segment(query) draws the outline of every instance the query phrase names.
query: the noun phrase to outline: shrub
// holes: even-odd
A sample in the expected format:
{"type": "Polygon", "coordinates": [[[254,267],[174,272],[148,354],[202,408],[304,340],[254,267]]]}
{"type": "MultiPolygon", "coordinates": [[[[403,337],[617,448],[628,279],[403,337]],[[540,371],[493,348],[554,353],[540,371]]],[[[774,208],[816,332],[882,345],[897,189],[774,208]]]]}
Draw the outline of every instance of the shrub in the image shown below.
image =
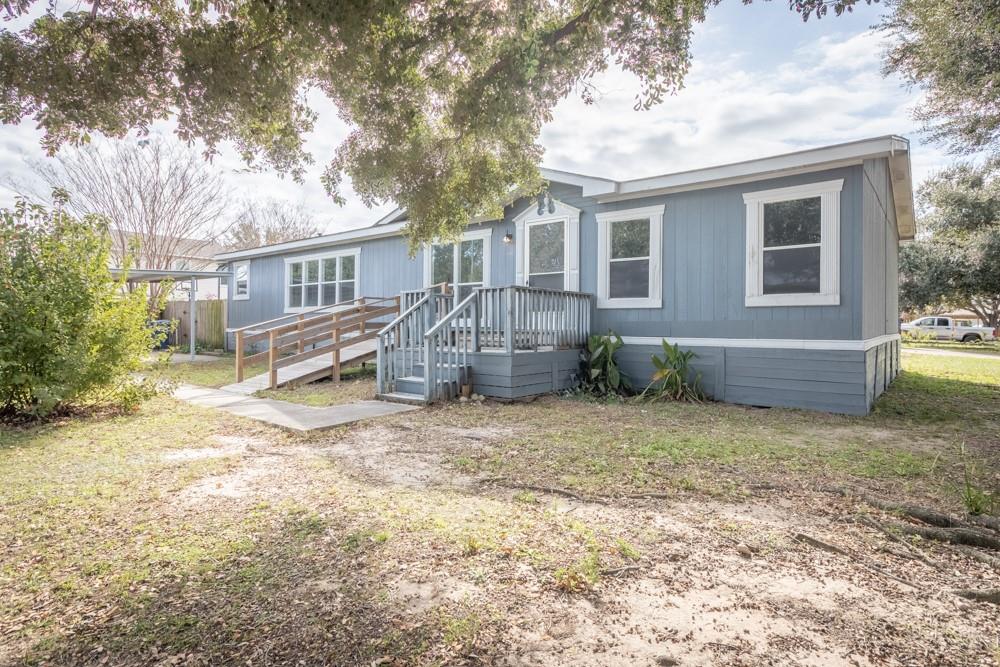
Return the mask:
{"type": "Polygon", "coordinates": [[[630,391],[630,385],[627,378],[621,373],[614,358],[615,354],[624,344],[620,336],[610,331],[606,336],[594,335],[589,337],[587,346],[581,353],[581,389],[585,392],[601,397],[627,395],[630,391]]]}
{"type": "Polygon", "coordinates": [[[700,386],[701,373],[695,373],[691,382],[692,372],[689,362],[697,356],[692,350],[682,351],[677,344],[671,345],[664,339],[661,343],[664,353],[663,359],[653,354],[651,360],[656,369],[649,384],[639,398],[653,400],[665,399],[698,402],[705,398],[700,386]]]}
{"type": "Polygon", "coordinates": [[[131,374],[140,369],[157,336],[147,325],[147,303],[144,291],[127,292],[122,281],[113,279],[109,271],[110,241],[105,222],[92,216],[79,221],[66,214],[18,200],[13,210],[0,209],[0,419],[11,420],[43,417],[69,405],[88,403],[112,404],[131,409],[154,391],[153,381],[136,381],[131,374]]]}

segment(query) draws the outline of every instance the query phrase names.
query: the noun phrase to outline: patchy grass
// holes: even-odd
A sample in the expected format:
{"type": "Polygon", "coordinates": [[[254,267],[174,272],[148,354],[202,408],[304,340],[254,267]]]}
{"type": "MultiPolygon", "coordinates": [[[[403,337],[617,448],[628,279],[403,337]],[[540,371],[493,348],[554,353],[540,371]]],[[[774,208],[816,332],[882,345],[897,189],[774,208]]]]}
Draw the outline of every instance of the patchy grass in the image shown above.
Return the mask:
{"type": "MultiPolygon", "coordinates": [[[[178,361],[167,366],[163,376],[176,382],[216,388],[236,382],[235,359],[234,354],[222,355],[217,361],[178,361]]],[[[266,364],[259,364],[244,367],[245,377],[249,377],[265,372],[267,368],[266,364]]]]}
{"type": "MultiPolygon", "coordinates": [[[[542,655],[537,664],[653,664],[660,654],[679,654],[684,662],[731,662],[726,646],[740,645],[742,662],[796,662],[804,654],[787,636],[810,636],[818,664],[856,652],[873,662],[980,664],[995,647],[980,640],[994,610],[976,604],[956,615],[945,594],[926,597],[853,563],[797,545],[790,537],[801,531],[846,546],[902,577],[917,577],[932,590],[978,585],[998,587],[995,573],[938,552],[945,569],[912,571],[921,564],[879,552],[881,533],[862,533],[853,502],[813,490],[838,483],[958,512],[967,504],[991,512],[1000,448],[1000,361],[905,355],[905,371],[868,418],[718,404],[610,404],[554,397],[521,404],[453,404],[305,437],[161,397],[132,415],[59,421],[0,434],[0,664],[457,664],[542,655]],[[399,468],[427,472],[429,481],[396,481],[399,468]],[[808,633],[826,617],[840,619],[820,638],[808,633]],[[603,501],[588,504],[550,491],[555,487],[603,501]],[[749,635],[716,629],[759,622],[749,635]],[[776,484],[787,490],[760,498],[759,487],[776,484]],[[884,616],[906,619],[886,635],[884,616]],[[736,543],[753,545],[753,558],[735,553],[736,543]],[[761,632],[766,639],[757,648],[743,642],[761,632]],[[958,572],[969,581],[943,580],[958,572]]],[[[198,373],[204,363],[177,372],[198,373]]]]}
{"type": "MultiPolygon", "coordinates": [[[[345,404],[361,400],[373,400],[375,393],[375,365],[369,364],[364,367],[357,366],[343,369],[340,383],[323,381],[297,386],[257,392],[258,396],[319,407],[345,404]]],[[[163,376],[176,382],[216,388],[235,382],[235,361],[233,355],[228,355],[216,361],[202,362],[181,362],[169,364],[163,376]]],[[[265,372],[268,366],[265,364],[245,367],[245,378],[265,372]]]]}
{"type": "Polygon", "coordinates": [[[257,391],[258,396],[293,402],[316,407],[324,407],[345,404],[363,400],[373,400],[375,396],[375,365],[369,365],[365,367],[354,367],[343,369],[340,382],[321,381],[294,387],[285,387],[274,390],[257,391]]]}

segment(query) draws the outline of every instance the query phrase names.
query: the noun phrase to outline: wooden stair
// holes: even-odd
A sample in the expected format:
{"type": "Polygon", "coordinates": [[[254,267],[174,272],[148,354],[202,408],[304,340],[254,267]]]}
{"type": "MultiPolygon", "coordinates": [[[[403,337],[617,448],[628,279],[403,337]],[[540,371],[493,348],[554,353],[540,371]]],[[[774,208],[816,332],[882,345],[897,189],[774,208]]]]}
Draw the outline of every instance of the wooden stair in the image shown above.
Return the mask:
{"type": "MultiPolygon", "coordinates": [[[[426,403],[425,394],[425,369],[423,363],[413,364],[412,375],[397,377],[395,391],[376,396],[381,400],[416,405],[422,405],[426,403]]],[[[463,366],[459,365],[458,372],[459,380],[450,382],[450,394],[455,397],[460,394],[462,384],[467,383],[470,374],[471,366],[463,366]]],[[[450,369],[454,367],[451,365],[446,366],[450,369]]]]}

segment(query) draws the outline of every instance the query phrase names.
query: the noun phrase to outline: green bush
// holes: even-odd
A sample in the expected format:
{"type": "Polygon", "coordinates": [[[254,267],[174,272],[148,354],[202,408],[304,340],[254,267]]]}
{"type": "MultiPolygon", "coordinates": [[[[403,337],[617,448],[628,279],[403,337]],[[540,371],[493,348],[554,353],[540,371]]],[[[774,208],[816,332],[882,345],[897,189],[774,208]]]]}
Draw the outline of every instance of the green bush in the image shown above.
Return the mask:
{"type": "Polygon", "coordinates": [[[620,371],[614,358],[615,354],[624,344],[620,336],[612,332],[605,336],[593,335],[589,337],[586,348],[581,352],[581,367],[580,378],[582,391],[600,397],[629,395],[631,389],[628,379],[620,371]]]}
{"type": "Polygon", "coordinates": [[[682,401],[700,402],[705,397],[700,385],[701,373],[694,373],[690,366],[691,361],[698,355],[690,350],[682,351],[677,344],[670,345],[665,339],[660,342],[665,353],[662,359],[655,354],[650,357],[655,369],[649,384],[639,397],[644,400],[659,400],[666,399],[682,401]]]}
{"type": "Polygon", "coordinates": [[[147,325],[148,305],[144,291],[127,292],[122,281],[113,279],[110,272],[110,239],[105,222],[92,216],[82,220],[18,200],[13,210],[0,209],[0,418],[7,421],[43,417],[63,408],[88,404],[111,404],[130,409],[154,392],[152,381],[133,380],[133,373],[140,370],[157,337],[147,325]]]}

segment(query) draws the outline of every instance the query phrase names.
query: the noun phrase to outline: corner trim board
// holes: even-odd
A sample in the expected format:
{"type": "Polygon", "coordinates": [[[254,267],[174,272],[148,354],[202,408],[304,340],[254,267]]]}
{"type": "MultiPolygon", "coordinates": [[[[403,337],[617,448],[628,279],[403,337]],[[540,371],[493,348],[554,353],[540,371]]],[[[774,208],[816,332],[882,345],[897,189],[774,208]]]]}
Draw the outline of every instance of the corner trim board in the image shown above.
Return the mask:
{"type": "Polygon", "coordinates": [[[625,345],[660,345],[662,340],[684,347],[714,347],[737,348],[774,349],[864,351],[885,343],[902,340],[900,334],[888,334],[863,340],[818,340],[796,339],[754,339],[646,337],[622,336],[625,345]]]}

